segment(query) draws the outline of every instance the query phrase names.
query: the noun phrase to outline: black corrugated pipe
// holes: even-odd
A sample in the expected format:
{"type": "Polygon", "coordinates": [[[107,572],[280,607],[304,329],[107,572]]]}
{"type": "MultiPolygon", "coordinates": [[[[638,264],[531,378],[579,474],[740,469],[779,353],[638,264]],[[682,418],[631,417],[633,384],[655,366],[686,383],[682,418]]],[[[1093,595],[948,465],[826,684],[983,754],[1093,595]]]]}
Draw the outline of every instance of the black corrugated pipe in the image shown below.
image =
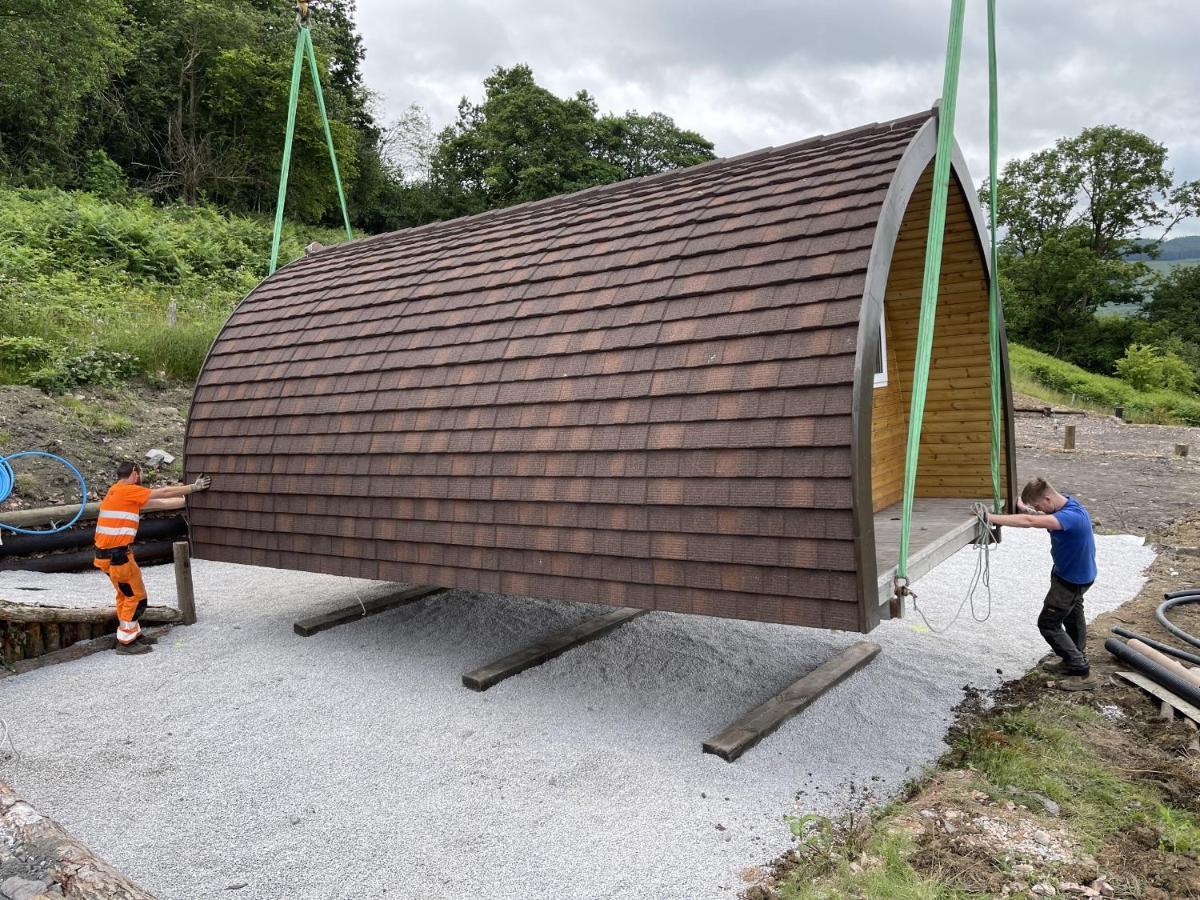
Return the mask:
{"type": "Polygon", "coordinates": [[[1191,663],[1195,665],[1200,665],[1200,656],[1188,652],[1160,642],[1148,637],[1119,626],[1115,626],[1111,629],[1113,633],[1126,638],[1138,640],[1158,651],[1182,661],[1191,663]]]}
{"type": "Polygon", "coordinates": [[[1164,602],[1157,607],[1156,616],[1161,625],[1177,638],[1196,647],[1200,647],[1200,639],[1174,624],[1167,618],[1167,612],[1175,606],[1193,603],[1200,604],[1200,587],[1194,587],[1178,591],[1164,594],[1164,602]]]}
{"type": "MultiPolygon", "coordinates": [[[[87,527],[51,534],[26,535],[22,534],[4,536],[3,544],[0,548],[0,558],[87,548],[94,544],[95,524],[87,527]]],[[[187,524],[182,514],[143,519],[140,523],[136,540],[140,541],[161,540],[186,534],[187,524]]]]}
{"type": "MultiPolygon", "coordinates": [[[[32,571],[48,573],[67,572],[83,572],[93,568],[94,550],[89,548],[82,550],[51,554],[46,556],[26,558],[12,558],[0,563],[0,571],[32,571]]],[[[173,556],[173,540],[163,540],[134,545],[133,549],[139,565],[144,566],[171,560],[173,556]]]]}
{"type": "Polygon", "coordinates": [[[1195,706],[1200,707],[1200,689],[1163,666],[1129,647],[1117,638],[1108,638],[1105,642],[1105,649],[1111,654],[1148,677],[1155,682],[1195,706]]]}

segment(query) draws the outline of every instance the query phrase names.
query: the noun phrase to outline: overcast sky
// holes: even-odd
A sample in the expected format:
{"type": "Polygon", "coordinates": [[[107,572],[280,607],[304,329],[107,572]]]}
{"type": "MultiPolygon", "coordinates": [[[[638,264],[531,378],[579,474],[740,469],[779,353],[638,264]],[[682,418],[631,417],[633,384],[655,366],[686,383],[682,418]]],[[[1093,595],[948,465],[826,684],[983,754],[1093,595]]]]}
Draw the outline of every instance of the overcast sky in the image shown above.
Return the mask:
{"type": "MultiPolygon", "coordinates": [[[[358,0],[358,23],[366,44],[365,81],[378,95],[381,118],[390,122],[414,102],[426,110],[436,130],[454,120],[459,98],[482,99],[482,81],[496,65],[530,64],[539,83],[562,97],[586,88],[604,112],[661,112],[712,140],[722,157],[928,109],[941,90],[949,0],[880,0],[857,3],[829,0],[639,0],[512,0],[417,2],[410,0],[358,0]]],[[[1111,124],[1142,131],[1167,146],[1177,179],[1200,179],[1200,4],[1194,0],[1140,0],[998,0],[1002,161],[1024,155],[1095,124],[1111,124]]],[[[987,175],[987,90],[985,1],[969,0],[956,133],[977,183],[987,175]]],[[[1177,233],[1200,233],[1200,222],[1194,220],[1177,233]]]]}

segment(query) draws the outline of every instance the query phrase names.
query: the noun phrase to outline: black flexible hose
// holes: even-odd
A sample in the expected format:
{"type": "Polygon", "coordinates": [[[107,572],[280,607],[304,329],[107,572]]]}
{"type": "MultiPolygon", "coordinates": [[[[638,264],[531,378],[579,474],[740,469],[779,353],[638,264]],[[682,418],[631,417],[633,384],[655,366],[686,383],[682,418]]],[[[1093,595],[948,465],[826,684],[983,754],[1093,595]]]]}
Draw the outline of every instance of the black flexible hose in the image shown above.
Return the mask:
{"type": "Polygon", "coordinates": [[[1105,649],[1111,654],[1148,677],[1161,686],[1169,690],[1180,698],[1200,708],[1200,689],[1164,666],[1138,652],[1116,638],[1108,638],[1105,642],[1105,649]]]}
{"type": "Polygon", "coordinates": [[[1200,595],[1200,586],[1185,588],[1177,591],[1166,593],[1164,595],[1164,599],[1170,600],[1193,595],[1200,595]]]}
{"type": "Polygon", "coordinates": [[[1200,588],[1192,588],[1184,591],[1173,592],[1165,595],[1165,601],[1158,606],[1156,613],[1156,617],[1162,626],[1179,639],[1193,646],[1200,647],[1200,639],[1174,624],[1167,618],[1167,612],[1176,606],[1192,603],[1200,604],[1200,588]]]}
{"type": "Polygon", "coordinates": [[[1115,626],[1111,629],[1113,633],[1126,638],[1135,639],[1165,654],[1195,665],[1200,665],[1200,656],[1195,655],[1119,626],[1115,626]]]}

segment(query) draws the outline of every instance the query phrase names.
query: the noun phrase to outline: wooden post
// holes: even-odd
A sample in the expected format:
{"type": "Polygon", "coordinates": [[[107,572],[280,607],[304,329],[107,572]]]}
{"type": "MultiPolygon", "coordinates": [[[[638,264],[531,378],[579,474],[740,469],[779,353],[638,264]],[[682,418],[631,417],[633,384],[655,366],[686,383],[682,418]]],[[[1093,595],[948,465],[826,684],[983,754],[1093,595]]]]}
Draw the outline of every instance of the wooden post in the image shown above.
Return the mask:
{"type": "Polygon", "coordinates": [[[1189,444],[1177,443],[1175,446],[1175,454],[1177,457],[1186,458],[1189,454],[1189,444]]]}
{"type": "Polygon", "coordinates": [[[1114,409],[1114,416],[1119,419],[1123,421],[1124,419],[1124,406],[1115,406],[1114,409]]]}
{"type": "Polygon", "coordinates": [[[173,543],[174,564],[178,606],[181,614],[181,624],[186,625],[195,624],[197,620],[195,608],[194,592],[190,560],[190,549],[187,540],[173,543]]]}
{"type": "Polygon", "coordinates": [[[1063,446],[1064,450],[1074,450],[1076,445],[1076,425],[1066,425],[1064,428],[1064,442],[1063,446]]]}

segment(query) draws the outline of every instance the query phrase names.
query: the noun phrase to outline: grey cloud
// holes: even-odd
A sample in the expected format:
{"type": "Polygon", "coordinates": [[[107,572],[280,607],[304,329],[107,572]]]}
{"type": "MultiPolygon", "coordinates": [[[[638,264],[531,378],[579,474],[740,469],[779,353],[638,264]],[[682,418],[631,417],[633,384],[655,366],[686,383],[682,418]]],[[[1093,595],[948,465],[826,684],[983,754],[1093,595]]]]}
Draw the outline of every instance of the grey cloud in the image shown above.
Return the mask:
{"type": "MultiPolygon", "coordinates": [[[[367,47],[366,76],[391,118],[413,101],[427,109],[436,128],[451,122],[460,96],[481,97],[483,78],[497,65],[529,62],[540,82],[561,95],[588,89],[603,111],[658,110],[715,140],[719,154],[729,155],[926,109],[940,93],[949,3],[903,0],[866,5],[822,0],[802,3],[768,0],[738,4],[680,0],[563,0],[554,4],[501,0],[486,4],[457,0],[437,4],[359,0],[359,20],[367,47]]],[[[1152,0],[1134,5],[1108,0],[1004,0],[999,6],[1002,160],[1031,152],[1093,124],[1115,124],[1140,130],[1169,146],[1178,178],[1200,178],[1200,67],[1195,66],[1200,30],[1200,4],[1152,0]]],[[[987,175],[987,89],[983,2],[969,2],[956,132],[977,181],[987,175]]]]}

